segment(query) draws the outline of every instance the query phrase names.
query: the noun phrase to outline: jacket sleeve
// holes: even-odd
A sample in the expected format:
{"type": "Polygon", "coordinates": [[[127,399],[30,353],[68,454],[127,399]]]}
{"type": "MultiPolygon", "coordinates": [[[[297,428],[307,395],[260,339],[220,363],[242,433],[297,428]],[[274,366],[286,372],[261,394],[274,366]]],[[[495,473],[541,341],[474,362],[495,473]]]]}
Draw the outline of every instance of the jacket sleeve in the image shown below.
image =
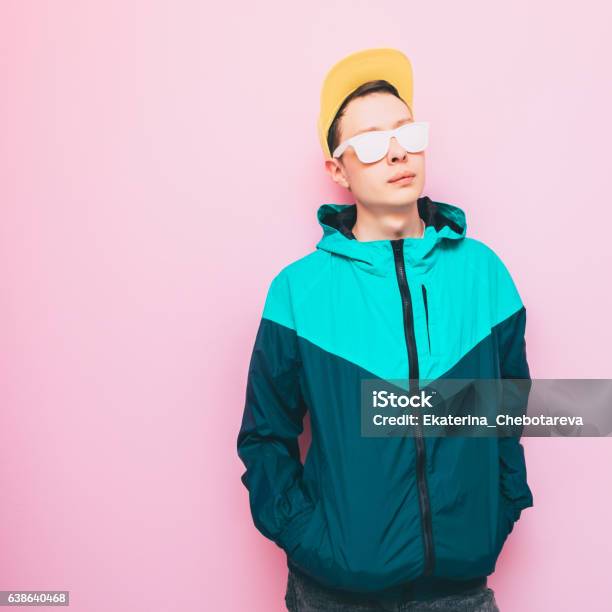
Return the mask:
{"type": "MultiPolygon", "coordinates": [[[[527,359],[525,338],[526,318],[526,309],[522,302],[515,285],[505,265],[498,259],[497,276],[498,303],[501,304],[502,320],[496,325],[494,330],[499,353],[500,379],[524,379],[519,383],[503,382],[504,397],[503,401],[504,411],[516,415],[526,413],[531,385],[531,377],[527,359]]],[[[499,449],[501,492],[508,506],[510,517],[513,522],[519,519],[522,510],[533,505],[533,496],[527,482],[527,473],[523,446],[520,441],[522,427],[514,428],[514,436],[499,437],[499,449]]]]}
{"type": "Polygon", "coordinates": [[[238,454],[246,469],[240,479],[248,490],[251,513],[256,528],[265,536],[285,549],[294,544],[291,540],[294,525],[304,522],[314,507],[302,480],[303,470],[297,437],[303,430],[303,420],[306,410],[300,384],[301,365],[287,281],[282,272],[271,283],[253,348],[248,373],[243,418],[237,441],[238,454]]]}

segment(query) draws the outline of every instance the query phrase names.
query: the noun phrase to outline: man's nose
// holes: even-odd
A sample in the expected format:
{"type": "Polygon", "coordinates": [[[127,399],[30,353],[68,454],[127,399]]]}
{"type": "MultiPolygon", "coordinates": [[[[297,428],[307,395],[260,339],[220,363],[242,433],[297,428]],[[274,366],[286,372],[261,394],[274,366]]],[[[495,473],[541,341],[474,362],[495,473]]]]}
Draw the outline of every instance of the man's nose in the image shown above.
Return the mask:
{"type": "Polygon", "coordinates": [[[395,136],[393,136],[390,141],[389,146],[388,155],[391,160],[400,159],[404,159],[407,155],[408,152],[400,145],[395,136]]]}

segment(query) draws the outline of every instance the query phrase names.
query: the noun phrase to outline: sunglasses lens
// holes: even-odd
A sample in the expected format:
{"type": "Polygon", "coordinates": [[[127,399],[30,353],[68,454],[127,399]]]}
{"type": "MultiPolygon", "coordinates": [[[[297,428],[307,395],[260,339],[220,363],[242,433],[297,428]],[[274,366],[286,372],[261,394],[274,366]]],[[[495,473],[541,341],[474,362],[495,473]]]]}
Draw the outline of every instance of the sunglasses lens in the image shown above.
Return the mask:
{"type": "Polygon", "coordinates": [[[408,151],[414,153],[422,151],[428,146],[428,122],[408,123],[397,134],[398,142],[408,151]]]}
{"type": "Polygon", "coordinates": [[[357,156],[362,163],[372,163],[383,158],[387,151],[389,138],[386,135],[379,132],[366,132],[353,142],[353,147],[357,156]]]}

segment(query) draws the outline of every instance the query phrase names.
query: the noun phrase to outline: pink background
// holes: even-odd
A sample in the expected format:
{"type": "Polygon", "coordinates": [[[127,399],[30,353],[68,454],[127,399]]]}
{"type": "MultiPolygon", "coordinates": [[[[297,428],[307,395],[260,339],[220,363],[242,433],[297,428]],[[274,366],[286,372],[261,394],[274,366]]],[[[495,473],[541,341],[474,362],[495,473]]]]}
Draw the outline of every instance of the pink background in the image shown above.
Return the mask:
{"type": "MultiPolygon", "coordinates": [[[[327,179],[315,129],[320,83],[328,67],[347,53],[370,46],[400,47],[414,62],[416,117],[432,123],[425,194],[465,208],[469,235],[491,244],[510,268],[528,309],[527,352],[534,377],[612,377],[610,205],[610,17],[603,3],[380,2],[232,3],[125,1],[3,1],[0,10],[0,281],[0,486],[0,589],[69,589],[72,610],[87,612],[233,610],[284,611],[285,554],[253,527],[235,447],[243,406],[248,363],[268,284],[281,267],[312,250],[321,233],[314,216],[320,203],[353,201],[327,179]]],[[[502,612],[610,610],[612,587],[608,571],[612,550],[609,522],[611,445],[609,439],[531,439],[524,440],[535,507],[525,512],[506,545],[491,583],[502,612]]]]}

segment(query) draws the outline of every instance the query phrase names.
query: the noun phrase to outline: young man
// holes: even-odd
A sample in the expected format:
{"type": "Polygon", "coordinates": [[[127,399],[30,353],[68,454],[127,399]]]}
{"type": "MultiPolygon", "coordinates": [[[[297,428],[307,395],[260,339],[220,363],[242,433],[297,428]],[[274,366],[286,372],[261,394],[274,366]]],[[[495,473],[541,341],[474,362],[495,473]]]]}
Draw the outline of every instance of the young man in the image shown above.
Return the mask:
{"type": "Polygon", "coordinates": [[[327,170],[334,181],[351,191],[355,205],[323,204],[317,214],[324,233],[313,252],[283,268],[271,282],[250,363],[244,413],[236,446],[246,469],[241,480],[248,489],[254,525],[286,552],[289,571],[286,598],[288,610],[498,610],[493,593],[486,585],[503,545],[521,511],[534,503],[527,483],[523,449],[517,437],[367,437],[361,431],[361,384],[364,379],[529,378],[524,336],[527,313],[510,274],[493,250],[478,240],[467,238],[465,214],[459,207],[422,197],[429,124],[415,121],[412,108],[412,70],[408,58],[397,50],[382,48],[353,53],[332,67],[323,84],[318,130],[327,170]],[[306,410],[311,414],[312,443],[303,466],[297,440],[306,410]]]}

